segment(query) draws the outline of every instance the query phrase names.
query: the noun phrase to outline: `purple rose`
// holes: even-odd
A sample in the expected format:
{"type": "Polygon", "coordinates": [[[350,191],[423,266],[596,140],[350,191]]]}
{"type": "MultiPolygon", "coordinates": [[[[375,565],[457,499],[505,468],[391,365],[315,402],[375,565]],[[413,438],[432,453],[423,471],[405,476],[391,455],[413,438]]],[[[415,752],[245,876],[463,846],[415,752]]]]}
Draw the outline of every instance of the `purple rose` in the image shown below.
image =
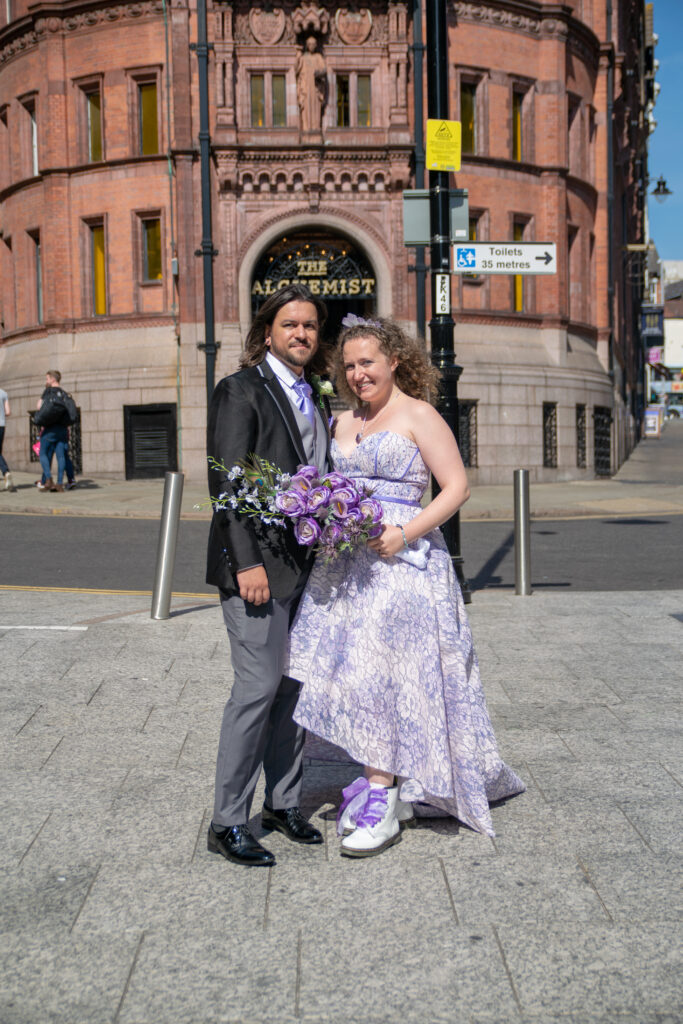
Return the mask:
{"type": "Polygon", "coordinates": [[[351,508],[348,512],[346,522],[364,523],[366,517],[360,508],[351,508]]]}
{"type": "Polygon", "coordinates": [[[323,477],[321,482],[333,490],[339,487],[353,486],[348,477],[336,472],[331,472],[323,477]]]}
{"type": "Polygon", "coordinates": [[[383,516],[383,509],[381,503],[377,500],[369,497],[365,497],[360,502],[359,507],[363,514],[367,517],[374,523],[381,523],[383,516]]]}
{"type": "Polygon", "coordinates": [[[318,486],[313,488],[307,495],[307,511],[310,513],[315,513],[321,509],[325,508],[329,505],[331,497],[331,492],[326,488],[322,486],[318,486]]]}
{"type": "Polygon", "coordinates": [[[334,517],[339,520],[347,519],[349,510],[347,502],[342,498],[338,498],[333,493],[330,504],[330,509],[334,517]]]}
{"type": "Polygon", "coordinates": [[[376,537],[380,536],[384,529],[384,526],[380,523],[378,523],[373,525],[368,529],[367,534],[368,539],[372,539],[376,537]]]}
{"type": "Polygon", "coordinates": [[[321,542],[327,546],[331,546],[334,547],[343,536],[343,527],[338,523],[334,521],[330,522],[323,528],[321,536],[321,542]]]}
{"type": "Polygon", "coordinates": [[[356,488],[352,486],[344,486],[336,488],[332,493],[332,500],[343,500],[349,508],[358,506],[359,498],[356,488]]]}
{"type": "Polygon", "coordinates": [[[308,479],[310,481],[317,481],[319,477],[319,471],[315,466],[309,465],[301,465],[297,467],[296,476],[299,477],[308,479]]]}
{"type": "Polygon", "coordinates": [[[313,518],[306,516],[296,521],[294,525],[294,534],[298,543],[304,546],[312,546],[319,540],[321,533],[321,529],[317,522],[313,518]]]}
{"type": "Polygon", "coordinates": [[[307,507],[306,495],[295,487],[290,487],[289,489],[277,495],[275,499],[275,505],[278,511],[291,518],[296,518],[305,514],[307,507]]]}
{"type": "Polygon", "coordinates": [[[311,490],[313,486],[318,484],[317,474],[315,478],[311,478],[308,476],[301,473],[298,473],[291,477],[291,484],[306,494],[311,490]]]}

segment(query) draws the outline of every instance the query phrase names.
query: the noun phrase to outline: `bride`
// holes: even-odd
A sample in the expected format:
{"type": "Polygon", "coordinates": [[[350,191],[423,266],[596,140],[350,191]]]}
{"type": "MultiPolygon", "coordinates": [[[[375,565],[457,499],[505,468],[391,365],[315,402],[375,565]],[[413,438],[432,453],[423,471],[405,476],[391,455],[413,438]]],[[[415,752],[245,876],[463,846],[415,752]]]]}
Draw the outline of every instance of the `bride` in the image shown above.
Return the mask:
{"type": "Polygon", "coordinates": [[[433,407],[439,376],[419,347],[392,321],[352,318],[338,340],[337,388],[357,406],[336,419],[331,451],[336,470],[359,484],[366,484],[384,507],[383,532],[366,545],[325,564],[319,557],[309,578],[290,636],[288,675],[304,683],[294,718],[309,731],[338,746],[365,766],[364,775],[344,790],[338,821],[342,855],[360,857],[378,854],[401,838],[401,828],[414,823],[413,801],[425,815],[449,813],[477,831],[494,835],[488,803],[524,791],[524,783],[500,759],[487,710],[461,591],[439,527],[470,497],[466,473],[451,429],[433,407]],[[440,486],[438,497],[421,507],[431,472],[440,486]]]}

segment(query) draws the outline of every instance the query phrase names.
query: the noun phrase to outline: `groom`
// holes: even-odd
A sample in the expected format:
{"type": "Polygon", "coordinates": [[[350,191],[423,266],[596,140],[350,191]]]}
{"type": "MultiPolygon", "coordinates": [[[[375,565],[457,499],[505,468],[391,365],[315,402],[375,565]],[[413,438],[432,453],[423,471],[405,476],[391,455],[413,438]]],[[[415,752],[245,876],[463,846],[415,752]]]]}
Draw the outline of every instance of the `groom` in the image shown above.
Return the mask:
{"type": "MultiPolygon", "coordinates": [[[[304,730],[291,719],[298,697],[298,682],[282,675],[289,626],[312,564],[311,550],[296,543],[291,529],[272,527],[229,510],[214,511],[208,546],[207,582],[218,586],[231,648],[234,685],[223,715],[217,760],[214,815],[208,831],[208,850],[247,866],[274,864],[274,856],[257,841],[247,827],[253,795],[263,765],[266,785],[261,824],[267,830],[278,830],[296,843],[319,844],[323,836],[302,815],[298,806],[301,791],[304,730]]],[[[322,473],[329,465],[328,410],[320,407],[303,371],[326,369],[319,336],[327,315],[324,304],[301,285],[289,285],[271,296],[258,311],[248,335],[240,371],[219,381],[211,401],[208,420],[208,454],[230,468],[253,453],[268,460],[283,472],[293,474],[301,463],[316,464],[322,473]]],[[[229,489],[225,474],[209,469],[209,487],[213,498],[229,489]]]]}

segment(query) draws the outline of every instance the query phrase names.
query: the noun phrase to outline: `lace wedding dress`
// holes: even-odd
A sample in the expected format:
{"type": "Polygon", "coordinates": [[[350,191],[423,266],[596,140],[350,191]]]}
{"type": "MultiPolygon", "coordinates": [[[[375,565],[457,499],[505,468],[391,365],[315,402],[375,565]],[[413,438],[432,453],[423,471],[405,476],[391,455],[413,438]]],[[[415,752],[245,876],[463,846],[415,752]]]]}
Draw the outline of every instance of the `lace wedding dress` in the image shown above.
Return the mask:
{"type": "MultiPolygon", "coordinates": [[[[461,591],[440,530],[428,534],[424,569],[399,558],[383,559],[364,546],[327,564],[317,559],[303,595],[290,636],[289,664],[285,672],[304,683],[294,718],[308,730],[348,752],[355,761],[399,776],[401,800],[421,801],[455,817],[477,831],[494,835],[488,803],[522,792],[525,784],[500,758],[486,704],[461,591]]],[[[333,440],[334,469],[359,483],[366,483],[383,505],[385,523],[404,524],[416,515],[430,476],[414,441],[388,430],[369,435],[347,457],[333,440]]]]}

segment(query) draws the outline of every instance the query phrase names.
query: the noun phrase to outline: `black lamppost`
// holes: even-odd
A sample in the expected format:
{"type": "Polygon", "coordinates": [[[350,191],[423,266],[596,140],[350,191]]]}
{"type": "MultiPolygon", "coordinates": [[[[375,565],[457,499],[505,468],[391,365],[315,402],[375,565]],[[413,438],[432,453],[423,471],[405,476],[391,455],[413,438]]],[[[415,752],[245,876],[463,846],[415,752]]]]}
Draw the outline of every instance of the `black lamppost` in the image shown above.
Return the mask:
{"type": "MultiPolygon", "coordinates": [[[[453,333],[454,323],[450,311],[450,277],[448,277],[448,312],[438,313],[437,291],[439,275],[450,275],[449,172],[429,170],[430,201],[431,279],[432,316],[430,324],[432,362],[441,372],[443,384],[439,410],[459,442],[459,415],[457,385],[462,369],[455,361],[453,333]]],[[[427,70],[428,113],[429,119],[448,120],[448,36],[446,0],[426,0],[427,70]]],[[[460,516],[457,512],[442,528],[466,604],[472,600],[465,574],[460,539],[460,516]]],[[[439,492],[438,484],[433,480],[433,496],[439,492]]]]}
{"type": "Polygon", "coordinates": [[[197,346],[205,350],[206,366],[207,410],[214,390],[216,354],[214,300],[213,259],[217,252],[213,246],[211,200],[211,159],[209,121],[208,76],[208,58],[210,46],[207,36],[207,11],[206,0],[197,0],[197,43],[190,46],[196,51],[198,63],[199,109],[199,129],[201,193],[202,231],[201,247],[194,254],[203,261],[203,276],[205,341],[197,346]]]}

